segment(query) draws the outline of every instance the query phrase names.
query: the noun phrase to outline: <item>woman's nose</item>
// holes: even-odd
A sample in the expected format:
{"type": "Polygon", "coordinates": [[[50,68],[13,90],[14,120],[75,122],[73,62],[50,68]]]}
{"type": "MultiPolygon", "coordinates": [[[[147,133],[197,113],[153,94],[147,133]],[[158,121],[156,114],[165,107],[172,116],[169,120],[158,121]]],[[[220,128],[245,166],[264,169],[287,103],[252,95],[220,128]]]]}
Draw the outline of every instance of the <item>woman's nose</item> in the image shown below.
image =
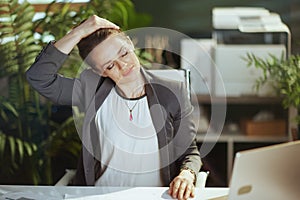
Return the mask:
{"type": "Polygon", "coordinates": [[[128,64],[129,63],[122,61],[120,58],[119,60],[118,58],[117,63],[120,69],[127,68],[128,64]]]}

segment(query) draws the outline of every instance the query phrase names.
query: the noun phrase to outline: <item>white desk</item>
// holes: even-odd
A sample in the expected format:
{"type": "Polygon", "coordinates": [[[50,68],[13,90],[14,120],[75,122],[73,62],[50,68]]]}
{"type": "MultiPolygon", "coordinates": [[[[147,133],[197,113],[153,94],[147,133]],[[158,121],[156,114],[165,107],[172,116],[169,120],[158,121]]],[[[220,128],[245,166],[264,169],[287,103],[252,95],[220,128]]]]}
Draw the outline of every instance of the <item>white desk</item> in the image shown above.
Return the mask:
{"type": "MultiPolygon", "coordinates": [[[[23,200],[30,199],[55,200],[65,199],[82,200],[92,200],[96,199],[107,200],[115,200],[113,199],[122,200],[141,200],[139,199],[148,200],[152,200],[159,199],[157,200],[173,199],[167,194],[168,188],[166,187],[136,187],[132,188],[114,187],[82,187],[60,186],[27,186],[5,185],[0,185],[0,199],[9,200],[20,199],[18,198],[24,197],[23,200]]],[[[228,194],[228,188],[206,188],[202,189],[196,188],[196,197],[192,199],[203,200],[207,200],[213,198],[219,197],[228,194]]]]}

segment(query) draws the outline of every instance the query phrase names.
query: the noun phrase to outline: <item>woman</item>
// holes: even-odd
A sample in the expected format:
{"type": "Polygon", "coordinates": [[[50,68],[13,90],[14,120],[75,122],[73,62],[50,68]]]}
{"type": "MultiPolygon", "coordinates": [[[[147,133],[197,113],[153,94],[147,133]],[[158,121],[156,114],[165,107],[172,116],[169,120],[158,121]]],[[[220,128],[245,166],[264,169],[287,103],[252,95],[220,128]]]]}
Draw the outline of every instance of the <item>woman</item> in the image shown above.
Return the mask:
{"type": "Polygon", "coordinates": [[[192,108],[184,85],[178,82],[162,79],[141,68],[138,58],[133,52],[134,47],[129,38],[119,30],[119,27],[107,20],[94,15],[73,29],[58,41],[49,43],[39,55],[34,63],[26,73],[29,83],[42,95],[48,98],[57,104],[78,106],[85,114],[83,125],[80,135],[83,143],[83,147],[73,185],[127,186],[170,186],[169,193],[173,198],[186,199],[194,196],[194,184],[196,180],[196,175],[201,166],[201,161],[195,140],[195,126],[191,118],[192,108]],[[77,44],[80,56],[90,67],[82,72],[79,78],[69,79],[56,74],[69,54],[77,44]]]}

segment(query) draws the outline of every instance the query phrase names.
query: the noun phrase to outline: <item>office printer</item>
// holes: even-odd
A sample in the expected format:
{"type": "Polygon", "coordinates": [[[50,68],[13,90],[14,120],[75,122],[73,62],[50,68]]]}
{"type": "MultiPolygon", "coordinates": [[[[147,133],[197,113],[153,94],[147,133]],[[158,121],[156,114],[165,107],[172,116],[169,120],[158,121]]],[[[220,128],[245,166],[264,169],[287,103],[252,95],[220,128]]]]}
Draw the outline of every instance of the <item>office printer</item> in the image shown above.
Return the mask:
{"type": "Polygon", "coordinates": [[[229,96],[255,95],[264,96],[273,96],[275,94],[270,84],[267,84],[258,91],[255,91],[253,87],[257,78],[262,75],[262,71],[253,67],[247,67],[247,63],[242,58],[246,56],[247,53],[251,53],[262,58],[267,58],[271,54],[280,58],[282,55],[287,56],[290,54],[291,41],[289,28],[282,22],[280,16],[276,13],[271,12],[265,8],[245,7],[217,7],[212,9],[213,30],[212,37],[216,43],[213,49],[213,59],[215,63],[215,78],[218,72],[221,76],[223,81],[217,80],[214,81],[214,92],[216,96],[224,95],[229,96]],[[224,86],[226,95],[224,92],[224,86]]]}

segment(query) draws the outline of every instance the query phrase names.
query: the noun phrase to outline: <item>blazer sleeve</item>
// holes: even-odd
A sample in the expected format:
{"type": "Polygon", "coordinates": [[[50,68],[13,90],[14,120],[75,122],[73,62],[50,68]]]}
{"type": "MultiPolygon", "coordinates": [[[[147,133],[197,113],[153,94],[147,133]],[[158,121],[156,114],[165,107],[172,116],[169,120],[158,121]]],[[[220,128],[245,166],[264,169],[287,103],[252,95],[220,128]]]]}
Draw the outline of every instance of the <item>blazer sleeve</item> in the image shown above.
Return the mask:
{"type": "Polygon", "coordinates": [[[174,118],[174,127],[176,135],[178,135],[175,140],[176,147],[181,147],[178,149],[186,149],[182,155],[177,161],[177,163],[179,166],[180,170],[186,169],[191,171],[197,179],[197,175],[200,170],[202,163],[200,155],[196,142],[196,128],[195,123],[192,116],[193,111],[193,107],[189,99],[188,100],[188,95],[184,85],[182,83],[179,89],[178,96],[180,107],[177,112],[174,118]]]}
{"type": "Polygon", "coordinates": [[[40,53],[36,58],[34,63],[31,66],[26,72],[26,77],[31,86],[36,90],[43,96],[47,98],[56,104],[63,105],[78,105],[80,101],[81,91],[81,85],[79,80],[74,78],[67,78],[60,75],[58,71],[68,57],[68,55],[61,52],[53,45],[53,42],[50,42],[40,53]]]}

